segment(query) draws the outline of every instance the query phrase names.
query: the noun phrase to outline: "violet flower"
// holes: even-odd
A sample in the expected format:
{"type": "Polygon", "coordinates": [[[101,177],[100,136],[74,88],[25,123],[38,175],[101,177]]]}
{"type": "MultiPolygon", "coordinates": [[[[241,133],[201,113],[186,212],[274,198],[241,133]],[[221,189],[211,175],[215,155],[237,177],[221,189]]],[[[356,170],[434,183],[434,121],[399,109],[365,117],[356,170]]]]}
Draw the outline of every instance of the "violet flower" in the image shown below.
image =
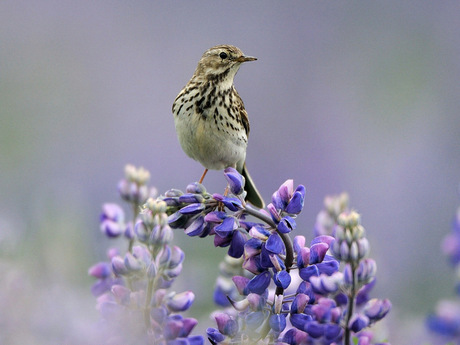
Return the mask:
{"type": "Polygon", "coordinates": [[[111,238],[123,234],[128,242],[128,250],[124,253],[111,252],[110,263],[98,263],[88,272],[98,279],[92,291],[98,298],[98,307],[104,320],[113,326],[113,332],[122,339],[126,333],[139,343],[166,344],[203,344],[203,337],[190,335],[197,321],[179,314],[188,310],[194,299],[193,291],[176,293],[169,290],[182,268],[184,254],[180,248],[172,245],[173,229],[182,229],[189,237],[202,237],[213,236],[215,246],[227,248],[227,255],[219,270],[214,295],[215,303],[228,309],[213,314],[217,325],[207,329],[206,334],[211,344],[338,344],[349,345],[353,341],[359,344],[370,344],[373,340],[368,328],[386,316],[392,305],[388,300],[370,299],[370,291],[375,282],[376,262],[368,257],[369,244],[357,213],[348,211],[348,197],[344,194],[337,198],[329,197],[325,202],[326,209],[319,214],[315,227],[316,237],[307,245],[306,237],[299,235],[290,237],[297,229],[296,218],[303,210],[306,190],[302,185],[295,187],[292,180],[287,180],[272,194],[272,202],[263,210],[256,209],[245,203],[244,178],[233,168],[225,169],[224,174],[228,187],[225,194],[209,194],[203,185],[195,182],[188,185],[185,192],[173,188],[156,199],[148,196],[151,190],[146,184],[150,175],[144,170],[129,166],[126,171],[126,179],[120,183],[119,188],[122,198],[131,204],[134,213],[132,221],[126,221],[120,206],[105,205],[102,231],[111,238]]]}
{"type": "MultiPolygon", "coordinates": [[[[428,316],[426,321],[427,327],[433,337],[433,342],[439,342],[456,344],[460,342],[460,302],[458,298],[455,300],[450,300],[444,299],[438,302],[435,308],[435,311],[428,316]]],[[[441,245],[443,251],[447,257],[450,263],[455,269],[458,272],[460,265],[460,207],[459,207],[454,217],[450,233],[446,235],[441,245]]],[[[457,295],[460,295],[460,282],[457,280],[455,291],[457,295]]]]}
{"type": "Polygon", "coordinates": [[[186,318],[179,314],[189,309],[194,300],[194,294],[190,291],[179,293],[167,290],[181,272],[184,253],[180,248],[170,244],[173,238],[173,233],[168,221],[166,201],[152,199],[155,189],[146,186],[150,175],[145,169],[128,165],[125,170],[126,178],[119,183],[120,196],[134,209],[132,221],[126,221],[123,209],[115,204],[105,204],[101,218],[101,229],[109,237],[115,237],[124,234],[127,241],[127,252],[110,250],[108,255],[110,261],[97,263],[89,269],[89,274],[98,279],[91,290],[97,298],[97,308],[100,312],[109,343],[118,344],[134,343],[141,344],[169,345],[182,344],[201,345],[205,342],[203,336],[192,336],[191,333],[197,322],[194,318],[186,318]]]}

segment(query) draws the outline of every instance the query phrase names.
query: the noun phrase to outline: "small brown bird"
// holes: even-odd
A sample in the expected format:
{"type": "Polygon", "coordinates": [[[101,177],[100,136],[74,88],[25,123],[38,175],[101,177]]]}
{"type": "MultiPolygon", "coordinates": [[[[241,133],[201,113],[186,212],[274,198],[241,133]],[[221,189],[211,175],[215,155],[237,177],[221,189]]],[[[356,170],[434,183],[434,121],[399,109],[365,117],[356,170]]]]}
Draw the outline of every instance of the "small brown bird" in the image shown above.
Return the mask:
{"type": "Polygon", "coordinates": [[[246,179],[245,189],[247,193],[246,199],[258,208],[264,208],[264,201],[256,188],[247,170],[245,163],[247,145],[250,128],[248,116],[243,103],[233,84],[234,78],[242,62],[258,60],[254,57],[245,56],[239,48],[229,45],[218,45],[204,52],[192,77],[176,98],[172,107],[177,135],[182,148],[187,155],[203,165],[205,170],[200,180],[200,184],[209,169],[220,170],[230,167],[235,167],[246,179]]]}

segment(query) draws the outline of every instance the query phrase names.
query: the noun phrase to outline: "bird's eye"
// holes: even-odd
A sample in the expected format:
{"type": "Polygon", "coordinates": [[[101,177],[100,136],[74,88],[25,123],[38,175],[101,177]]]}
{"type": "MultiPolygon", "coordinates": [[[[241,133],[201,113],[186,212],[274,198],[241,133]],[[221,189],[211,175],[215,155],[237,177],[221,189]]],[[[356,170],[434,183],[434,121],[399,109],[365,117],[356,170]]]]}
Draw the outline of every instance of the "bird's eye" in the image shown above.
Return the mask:
{"type": "Polygon", "coordinates": [[[219,55],[221,59],[226,59],[228,57],[227,53],[223,52],[222,51],[219,55]]]}

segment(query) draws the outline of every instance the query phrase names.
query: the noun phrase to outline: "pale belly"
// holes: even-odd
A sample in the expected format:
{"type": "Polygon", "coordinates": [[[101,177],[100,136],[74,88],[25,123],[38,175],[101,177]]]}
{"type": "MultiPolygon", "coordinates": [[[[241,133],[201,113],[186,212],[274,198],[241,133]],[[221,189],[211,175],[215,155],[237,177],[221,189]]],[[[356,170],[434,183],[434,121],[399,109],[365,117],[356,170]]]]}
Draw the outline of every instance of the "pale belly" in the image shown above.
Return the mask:
{"type": "Polygon", "coordinates": [[[180,144],[185,153],[190,157],[198,161],[207,169],[221,170],[227,167],[234,167],[241,171],[243,165],[245,160],[247,144],[247,137],[244,129],[237,130],[236,125],[234,130],[227,126],[225,120],[216,124],[214,119],[211,117],[204,118],[196,114],[190,115],[191,116],[182,114],[181,121],[175,115],[175,124],[180,144]]]}

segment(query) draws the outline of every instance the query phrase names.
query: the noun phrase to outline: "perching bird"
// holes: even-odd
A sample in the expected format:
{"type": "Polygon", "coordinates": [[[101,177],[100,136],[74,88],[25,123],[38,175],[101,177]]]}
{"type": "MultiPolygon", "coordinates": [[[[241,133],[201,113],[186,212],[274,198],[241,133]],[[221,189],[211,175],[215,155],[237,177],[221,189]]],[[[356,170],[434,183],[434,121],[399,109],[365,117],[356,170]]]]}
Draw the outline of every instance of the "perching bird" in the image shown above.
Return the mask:
{"type": "Polygon", "coordinates": [[[239,48],[229,45],[218,45],[204,52],[192,77],[176,98],[172,107],[177,135],[182,148],[187,155],[203,165],[205,170],[200,180],[201,182],[209,169],[220,170],[230,167],[236,168],[245,178],[246,200],[260,208],[264,208],[264,202],[248,172],[245,163],[247,145],[250,128],[248,116],[243,103],[233,84],[234,78],[242,62],[258,60],[254,57],[245,56],[239,48]]]}

